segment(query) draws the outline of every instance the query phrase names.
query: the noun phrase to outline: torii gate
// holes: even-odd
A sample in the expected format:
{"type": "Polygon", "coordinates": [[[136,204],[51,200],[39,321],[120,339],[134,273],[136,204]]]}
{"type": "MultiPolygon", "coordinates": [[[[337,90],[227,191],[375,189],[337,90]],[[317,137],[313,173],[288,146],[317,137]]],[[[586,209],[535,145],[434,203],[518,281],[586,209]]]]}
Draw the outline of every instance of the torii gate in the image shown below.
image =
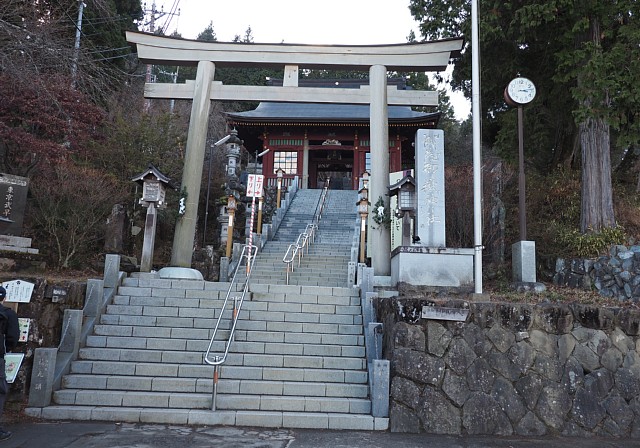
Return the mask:
{"type": "MultiPolygon", "coordinates": [[[[193,100],[187,140],[182,186],[187,192],[186,211],[176,226],[172,251],[171,266],[191,268],[199,197],[211,100],[360,104],[370,104],[370,137],[371,167],[370,198],[383,198],[386,207],[390,207],[387,192],[389,172],[388,131],[388,105],[411,106],[438,106],[437,92],[412,90],[402,91],[387,87],[387,70],[405,72],[443,71],[454,54],[460,52],[463,46],[463,38],[458,38],[422,43],[362,46],[240,43],[202,42],[127,31],[127,41],[136,46],[139,61],[149,64],[176,65],[197,65],[196,81],[183,84],[166,84],[146,83],[144,94],[146,98],[193,100]],[[369,70],[369,85],[356,89],[298,88],[298,69],[369,70]],[[216,64],[221,67],[257,67],[284,68],[283,86],[250,86],[226,85],[214,80],[216,64]]],[[[371,231],[372,244],[372,266],[377,277],[390,275],[390,233],[381,229],[371,231]]]]}

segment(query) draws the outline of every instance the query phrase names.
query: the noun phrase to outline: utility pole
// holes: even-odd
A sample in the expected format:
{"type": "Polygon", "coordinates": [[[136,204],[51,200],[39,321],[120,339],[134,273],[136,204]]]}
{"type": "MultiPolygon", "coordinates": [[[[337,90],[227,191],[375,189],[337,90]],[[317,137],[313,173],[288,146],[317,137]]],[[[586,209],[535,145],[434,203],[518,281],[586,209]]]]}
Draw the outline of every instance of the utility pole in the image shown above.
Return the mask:
{"type": "Polygon", "coordinates": [[[79,8],[76,26],[76,34],[75,38],[74,51],[72,63],[72,87],[75,88],[77,83],[76,81],[77,75],[77,68],[79,56],[79,52],[81,36],[82,21],[83,17],[83,12],[85,5],[83,0],[79,0],[78,3],[79,8]]]}
{"type": "MultiPolygon", "coordinates": [[[[156,8],[156,4],[155,0],[153,2],[151,6],[151,10],[144,9],[145,14],[150,12],[149,27],[149,32],[154,35],[156,31],[155,23],[157,21],[155,20],[168,15],[171,16],[176,15],[180,16],[180,10],[176,13],[172,12],[165,12],[162,5],[160,12],[156,8]]],[[[148,64],[146,70],[146,75],[145,79],[146,83],[150,83],[154,82],[152,73],[153,65],[148,64]]],[[[145,112],[150,108],[150,99],[145,99],[145,112]]],[[[177,78],[177,71],[174,75],[174,83],[176,82],[177,78]]],[[[171,112],[173,112],[173,102],[172,100],[171,108],[171,112]]],[[[145,8],[147,4],[143,4],[143,8],[145,8]]]]}

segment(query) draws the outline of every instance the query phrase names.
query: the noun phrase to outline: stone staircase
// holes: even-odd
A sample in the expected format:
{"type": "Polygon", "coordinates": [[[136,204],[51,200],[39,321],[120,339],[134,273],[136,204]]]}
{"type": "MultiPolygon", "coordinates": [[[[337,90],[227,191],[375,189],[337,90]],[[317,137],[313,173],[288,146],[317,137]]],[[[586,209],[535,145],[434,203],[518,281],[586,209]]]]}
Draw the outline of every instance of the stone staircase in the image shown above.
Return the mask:
{"type": "MultiPolygon", "coordinates": [[[[154,274],[139,274],[125,279],[81,349],[68,374],[63,377],[61,389],[54,392],[52,406],[30,410],[29,414],[44,418],[181,424],[367,430],[387,430],[388,418],[372,417],[359,288],[345,287],[347,281],[335,275],[316,281],[325,285],[285,285],[277,278],[251,279],[248,296],[244,302],[227,362],[221,367],[217,393],[216,410],[212,412],[213,367],[204,363],[203,358],[230,284],[190,280],[160,279],[154,274]],[[329,286],[334,280],[343,286],[329,286]]],[[[328,224],[326,233],[320,232],[315,244],[329,263],[320,268],[311,268],[305,277],[311,278],[314,269],[326,269],[344,254],[331,256],[331,238],[346,238],[338,244],[347,246],[348,221],[354,222],[353,209],[350,218],[340,218],[340,205],[355,205],[355,198],[330,193],[329,210],[335,206],[335,216],[330,210],[322,221],[328,224]]],[[[296,233],[295,222],[304,218],[294,200],[290,220],[285,219],[278,236],[283,239],[288,232],[296,233]]],[[[223,330],[214,343],[212,353],[221,353],[230,330],[223,330]]],[[[259,254],[256,264],[269,257],[267,252],[259,254]]],[[[223,320],[221,328],[230,328],[230,320],[223,320]]],[[[243,291],[241,283],[232,289],[243,291]]]]}
{"type": "MultiPolygon", "coordinates": [[[[357,192],[344,190],[329,190],[326,205],[314,242],[301,260],[300,265],[296,264],[293,272],[290,276],[289,284],[296,285],[342,287],[348,286],[348,266],[351,256],[351,246],[355,227],[357,192]]],[[[273,240],[267,243],[256,260],[252,274],[252,282],[274,284],[286,284],[286,264],[282,261],[289,245],[295,243],[300,233],[304,232],[307,224],[312,222],[317,206],[321,190],[299,190],[292,202],[273,240]]]]}

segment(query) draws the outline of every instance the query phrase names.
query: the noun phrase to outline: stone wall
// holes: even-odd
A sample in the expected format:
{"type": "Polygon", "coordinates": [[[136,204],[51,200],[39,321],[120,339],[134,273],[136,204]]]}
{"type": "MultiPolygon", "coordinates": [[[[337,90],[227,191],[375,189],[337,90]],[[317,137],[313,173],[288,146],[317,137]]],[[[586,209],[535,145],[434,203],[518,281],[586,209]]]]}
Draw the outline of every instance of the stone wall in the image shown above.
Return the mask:
{"type": "Polygon", "coordinates": [[[608,309],[581,305],[481,303],[456,300],[433,302],[428,299],[395,298],[377,300],[378,319],[385,327],[384,356],[391,364],[390,430],[396,432],[421,432],[442,434],[529,435],[562,434],[568,436],[589,436],[640,437],[640,312],[629,309],[608,309]],[[470,309],[466,322],[430,320],[421,318],[422,307],[433,306],[470,309]]]}
{"type": "Polygon", "coordinates": [[[32,277],[24,275],[16,275],[9,277],[0,276],[0,282],[5,281],[19,279],[34,283],[34,290],[29,303],[19,303],[17,313],[19,317],[32,319],[27,342],[20,342],[13,352],[26,354],[14,383],[10,385],[9,395],[5,408],[6,413],[16,412],[23,408],[27,403],[30,384],[34,350],[41,347],[57,347],[60,342],[64,313],[64,309],[82,309],[85,299],[86,281],[80,281],[62,280],[54,282],[41,277],[32,277]],[[58,302],[52,302],[52,285],[65,288],[68,293],[66,297],[58,302]]]}
{"type": "Polygon", "coordinates": [[[589,289],[595,288],[602,296],[616,298],[622,301],[631,300],[635,302],[640,299],[640,246],[636,245],[629,247],[618,245],[611,248],[608,256],[603,256],[596,259],[557,259],[555,273],[553,278],[554,284],[576,288],[589,289]]]}

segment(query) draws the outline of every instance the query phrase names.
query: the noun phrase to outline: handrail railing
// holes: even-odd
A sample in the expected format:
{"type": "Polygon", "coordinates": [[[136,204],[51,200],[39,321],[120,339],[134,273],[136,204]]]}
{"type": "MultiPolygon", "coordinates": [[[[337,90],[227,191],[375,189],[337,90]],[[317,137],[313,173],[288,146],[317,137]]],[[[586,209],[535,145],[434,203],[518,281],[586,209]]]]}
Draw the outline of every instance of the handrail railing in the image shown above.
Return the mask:
{"type": "Polygon", "coordinates": [[[326,182],[321,193],[321,197],[319,199],[314,215],[313,222],[317,227],[322,216],[326,202],[330,181],[330,177],[326,182]]]}
{"type": "Polygon", "coordinates": [[[283,258],[283,261],[286,265],[286,283],[288,286],[289,282],[290,274],[294,272],[294,263],[297,257],[299,267],[306,248],[308,254],[310,244],[315,242],[315,236],[317,232],[328,194],[329,181],[327,181],[321,193],[312,222],[305,227],[305,231],[300,233],[295,243],[289,245],[287,250],[283,258]]]}
{"type": "Polygon", "coordinates": [[[232,342],[233,342],[237,323],[242,305],[248,290],[251,273],[257,252],[257,246],[253,245],[244,245],[237,265],[219,314],[206,352],[204,358],[204,363],[214,366],[212,398],[212,411],[216,410],[217,387],[218,383],[220,366],[225,362],[232,342]],[[213,344],[232,294],[233,292],[233,306],[231,318],[231,326],[228,339],[225,344],[224,353],[213,355],[213,360],[211,357],[213,344]],[[247,259],[250,267],[246,270],[242,269],[242,273],[246,273],[245,283],[241,295],[236,294],[240,291],[233,291],[237,283],[238,272],[240,272],[242,267],[244,268],[243,259],[247,259]]]}

